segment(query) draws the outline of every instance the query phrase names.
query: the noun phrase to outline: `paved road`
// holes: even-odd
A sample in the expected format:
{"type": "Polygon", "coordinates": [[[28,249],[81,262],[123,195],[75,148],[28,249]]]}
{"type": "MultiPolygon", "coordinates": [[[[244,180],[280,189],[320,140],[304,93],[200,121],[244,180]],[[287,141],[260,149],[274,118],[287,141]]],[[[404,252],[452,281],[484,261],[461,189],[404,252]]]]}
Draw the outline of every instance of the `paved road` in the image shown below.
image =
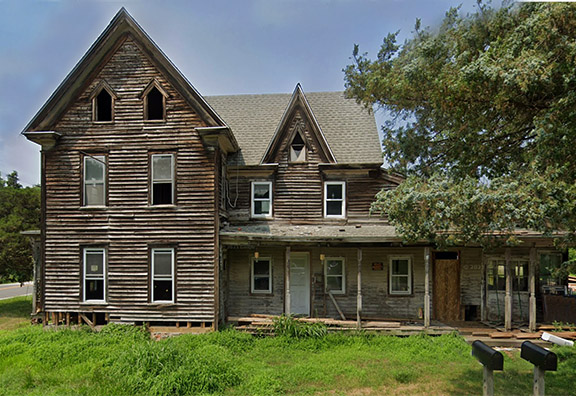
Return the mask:
{"type": "Polygon", "coordinates": [[[33,288],[31,282],[27,282],[20,288],[20,283],[6,284],[0,284],[0,300],[20,296],[31,295],[33,288]]]}

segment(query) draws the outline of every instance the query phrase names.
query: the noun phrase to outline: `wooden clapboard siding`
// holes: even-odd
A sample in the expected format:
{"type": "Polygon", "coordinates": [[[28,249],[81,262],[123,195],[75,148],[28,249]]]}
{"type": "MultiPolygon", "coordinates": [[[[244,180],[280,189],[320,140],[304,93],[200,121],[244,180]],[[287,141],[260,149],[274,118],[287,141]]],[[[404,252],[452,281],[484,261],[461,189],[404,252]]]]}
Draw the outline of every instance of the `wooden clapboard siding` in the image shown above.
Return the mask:
{"type": "Polygon", "coordinates": [[[86,86],[82,94],[73,102],[54,128],[63,135],[56,148],[45,154],[46,210],[45,311],[76,311],[91,310],[110,313],[111,321],[175,320],[192,321],[214,321],[215,308],[215,240],[216,226],[215,189],[217,174],[214,154],[207,151],[194,128],[206,125],[134,42],[128,37],[86,86]],[[105,246],[107,250],[107,305],[86,305],[81,302],[81,267],[83,246],[105,246]],[[176,305],[150,305],[150,246],[169,246],[175,248],[176,267],[175,271],[176,305]],[[103,208],[82,208],[82,152],[107,156],[107,207],[103,208]],[[158,152],[175,154],[175,205],[171,207],[150,207],[150,154],[158,152]],[[162,122],[146,122],[143,118],[142,92],[154,78],[169,95],[166,101],[166,120],[162,122]],[[90,97],[101,81],[106,81],[116,96],[113,123],[93,123],[90,97]]]}

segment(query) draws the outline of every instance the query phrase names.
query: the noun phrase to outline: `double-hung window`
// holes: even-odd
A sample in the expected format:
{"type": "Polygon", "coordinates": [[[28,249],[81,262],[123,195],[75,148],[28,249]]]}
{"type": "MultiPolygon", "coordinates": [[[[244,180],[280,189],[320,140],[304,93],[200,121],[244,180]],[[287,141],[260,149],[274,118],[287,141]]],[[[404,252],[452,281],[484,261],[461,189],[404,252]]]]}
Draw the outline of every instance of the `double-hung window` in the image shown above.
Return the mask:
{"type": "Polygon", "coordinates": [[[105,267],[106,259],[106,250],[103,248],[85,248],[83,251],[83,261],[84,265],[83,272],[83,301],[88,302],[103,302],[107,299],[105,297],[106,279],[106,271],[105,267]]]}
{"type": "Polygon", "coordinates": [[[324,182],[324,213],[325,217],[330,218],[344,218],[346,209],[345,199],[346,191],[346,186],[345,182],[324,182]]]}
{"type": "Polygon", "coordinates": [[[174,203],[174,156],[171,154],[155,154],[151,156],[152,166],[152,205],[167,205],[174,203]]]}
{"type": "Polygon", "coordinates": [[[170,303],[174,301],[174,249],[170,248],[154,248],[152,251],[152,302],[166,302],[170,303]]]}
{"type": "Polygon", "coordinates": [[[252,182],[251,191],[251,216],[255,218],[264,218],[272,216],[272,182],[252,182]]]}
{"type": "Polygon", "coordinates": [[[389,293],[395,295],[409,295],[412,291],[412,277],[411,258],[404,256],[390,257],[389,278],[389,293]]]}
{"type": "Polygon", "coordinates": [[[325,266],[324,270],[325,274],[325,288],[326,292],[330,292],[333,294],[345,294],[345,263],[344,258],[338,257],[327,257],[325,260],[325,266]]]}
{"type": "MultiPolygon", "coordinates": [[[[490,259],[487,268],[488,290],[502,291],[506,289],[506,260],[501,258],[493,258],[495,259],[490,259]]],[[[528,291],[528,259],[520,258],[515,258],[511,260],[512,274],[512,285],[514,291],[528,291]]]]}
{"type": "Polygon", "coordinates": [[[105,180],[106,176],[106,160],[105,156],[90,156],[86,155],[84,158],[84,171],[83,190],[84,194],[83,201],[84,206],[105,206],[105,200],[106,184],[105,180]]]}
{"type": "Polygon", "coordinates": [[[272,285],[271,262],[271,258],[252,258],[251,267],[251,293],[262,293],[267,294],[272,293],[272,285]]]}

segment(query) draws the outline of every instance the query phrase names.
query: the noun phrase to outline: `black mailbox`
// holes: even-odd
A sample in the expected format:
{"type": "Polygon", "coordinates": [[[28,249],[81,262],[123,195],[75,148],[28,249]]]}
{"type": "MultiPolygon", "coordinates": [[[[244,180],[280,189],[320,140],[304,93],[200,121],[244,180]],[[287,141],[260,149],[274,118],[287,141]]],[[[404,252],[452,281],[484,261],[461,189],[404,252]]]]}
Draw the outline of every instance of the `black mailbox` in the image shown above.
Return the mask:
{"type": "Polygon", "coordinates": [[[481,341],[477,340],[472,343],[472,356],[476,357],[485,367],[491,370],[496,370],[500,371],[503,370],[503,355],[499,352],[490,347],[481,341]]]}
{"type": "Polygon", "coordinates": [[[521,346],[521,358],[525,359],[541,369],[547,371],[557,371],[557,355],[554,353],[536,345],[529,341],[524,341],[521,346]]]}

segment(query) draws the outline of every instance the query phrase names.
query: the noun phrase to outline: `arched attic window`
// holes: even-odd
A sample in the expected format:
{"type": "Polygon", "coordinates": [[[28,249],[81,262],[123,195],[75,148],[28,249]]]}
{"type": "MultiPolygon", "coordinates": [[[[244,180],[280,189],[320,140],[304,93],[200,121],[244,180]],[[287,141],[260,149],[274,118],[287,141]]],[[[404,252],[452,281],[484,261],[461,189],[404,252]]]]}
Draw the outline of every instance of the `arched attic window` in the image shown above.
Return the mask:
{"type": "Polygon", "coordinates": [[[164,90],[160,86],[156,81],[153,81],[147,88],[144,92],[143,99],[144,97],[144,119],[148,121],[160,121],[165,120],[166,116],[166,97],[168,96],[164,90]]]}
{"type": "Polygon", "coordinates": [[[306,162],[306,146],[300,132],[297,132],[294,137],[290,145],[290,162],[306,162]]]}
{"type": "Polygon", "coordinates": [[[107,84],[103,83],[98,86],[98,87],[92,97],[92,105],[93,109],[92,113],[93,117],[93,121],[98,122],[112,122],[114,118],[114,105],[116,97],[111,88],[107,84]]]}

